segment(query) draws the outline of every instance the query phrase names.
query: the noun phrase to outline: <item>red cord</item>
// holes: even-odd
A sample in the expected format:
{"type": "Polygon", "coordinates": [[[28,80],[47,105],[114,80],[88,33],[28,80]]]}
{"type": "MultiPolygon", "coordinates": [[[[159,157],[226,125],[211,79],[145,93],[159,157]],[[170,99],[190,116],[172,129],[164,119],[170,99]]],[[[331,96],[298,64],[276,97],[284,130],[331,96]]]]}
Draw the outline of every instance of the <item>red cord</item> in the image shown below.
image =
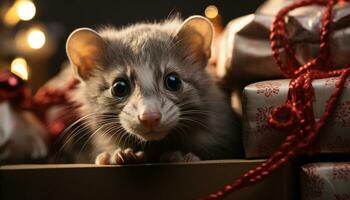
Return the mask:
{"type": "Polygon", "coordinates": [[[48,130],[52,136],[56,137],[58,135],[63,131],[65,127],[69,126],[74,120],[75,122],[76,116],[71,112],[66,114],[50,123],[46,119],[47,111],[53,106],[62,105],[66,105],[70,103],[68,96],[69,91],[75,89],[80,80],[73,79],[65,85],[65,87],[58,89],[48,87],[44,87],[40,88],[36,94],[32,99],[32,105],[31,109],[42,122],[47,126],[48,130]]]}
{"type": "Polygon", "coordinates": [[[288,98],[284,106],[275,108],[269,115],[268,121],[271,126],[280,130],[289,131],[290,133],[282,143],[275,153],[272,154],[269,159],[253,169],[249,170],[234,182],[223,187],[224,188],[201,199],[222,199],[230,193],[244,187],[258,183],[277,169],[290,160],[290,158],[302,153],[312,144],[318,136],[321,128],[325,125],[326,121],[333,112],[340,95],[344,87],[345,82],[350,73],[350,68],[347,66],[342,69],[334,70],[330,68],[332,64],[330,56],[329,44],[329,40],[332,18],[332,9],[335,4],[345,0],[303,0],[295,2],[279,11],[275,18],[271,28],[270,38],[273,55],[276,63],[286,78],[292,78],[289,87],[288,98]],[[305,64],[300,66],[296,58],[294,50],[289,46],[285,28],[285,16],[294,9],[310,5],[320,5],[326,7],[322,18],[322,27],[320,35],[320,48],[318,57],[311,60],[305,64]],[[318,122],[315,121],[313,109],[314,91],[312,84],[312,79],[328,78],[326,77],[340,76],[335,90],[327,102],[325,111],[318,122]],[[280,47],[284,50],[287,62],[283,64],[280,53],[280,47]],[[280,116],[284,115],[283,120],[280,116]]]}

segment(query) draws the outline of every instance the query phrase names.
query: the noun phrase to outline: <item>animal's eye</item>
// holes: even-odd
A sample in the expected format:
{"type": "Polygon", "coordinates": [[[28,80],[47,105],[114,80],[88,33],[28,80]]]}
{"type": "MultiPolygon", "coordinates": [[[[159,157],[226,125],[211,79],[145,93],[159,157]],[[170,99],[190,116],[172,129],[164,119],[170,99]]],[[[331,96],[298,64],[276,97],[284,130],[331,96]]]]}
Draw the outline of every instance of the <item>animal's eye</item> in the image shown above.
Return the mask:
{"type": "Polygon", "coordinates": [[[167,90],[173,91],[177,91],[181,88],[181,84],[182,84],[180,79],[178,75],[174,73],[172,73],[168,74],[165,78],[165,79],[164,83],[167,90]]]}
{"type": "Polygon", "coordinates": [[[118,97],[124,97],[130,93],[130,87],[128,83],[128,81],[123,78],[118,78],[120,79],[117,79],[114,83],[112,87],[112,95],[118,97]]]}

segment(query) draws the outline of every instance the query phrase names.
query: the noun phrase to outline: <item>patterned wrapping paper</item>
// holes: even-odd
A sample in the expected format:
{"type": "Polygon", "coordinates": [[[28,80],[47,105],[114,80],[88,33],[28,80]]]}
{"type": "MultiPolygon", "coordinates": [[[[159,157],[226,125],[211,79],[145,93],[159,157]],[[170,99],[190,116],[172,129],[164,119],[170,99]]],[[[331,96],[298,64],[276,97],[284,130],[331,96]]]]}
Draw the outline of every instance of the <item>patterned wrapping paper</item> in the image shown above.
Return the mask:
{"type": "Polygon", "coordinates": [[[333,163],[315,163],[309,164],[302,166],[301,171],[301,192],[302,200],[350,200],[350,162],[335,162],[333,163]]]}
{"type": "MultiPolygon", "coordinates": [[[[271,127],[267,122],[268,116],[272,109],[276,107],[284,104],[287,98],[288,89],[290,80],[286,79],[283,80],[263,81],[246,86],[243,93],[243,141],[245,152],[247,158],[261,158],[268,157],[281,143],[289,132],[279,131],[271,127]]],[[[331,117],[326,125],[321,131],[319,140],[312,150],[323,153],[350,153],[350,79],[348,79],[342,95],[334,113],[331,117]]],[[[315,98],[313,106],[316,121],[323,113],[325,108],[326,102],[334,90],[337,78],[322,79],[314,80],[312,84],[315,89],[315,98]]]]}
{"type": "MultiPolygon", "coordinates": [[[[269,38],[271,24],[275,16],[279,10],[293,2],[293,0],[269,0],[264,3],[255,13],[232,20],[226,27],[222,37],[221,44],[218,55],[217,70],[218,76],[234,84],[229,85],[235,88],[240,83],[248,84],[259,81],[283,78],[282,74],[274,61],[269,38]]],[[[313,5],[297,9],[289,14],[286,26],[288,39],[290,45],[295,51],[296,57],[300,63],[304,63],[317,56],[319,52],[319,40],[321,16],[323,12],[323,7],[313,5]]],[[[350,52],[350,4],[343,3],[336,6],[333,11],[332,32],[330,39],[330,47],[333,66],[337,66],[341,67],[350,63],[350,57],[348,56],[350,52]]],[[[281,48],[281,55],[285,54],[281,48]]]]}

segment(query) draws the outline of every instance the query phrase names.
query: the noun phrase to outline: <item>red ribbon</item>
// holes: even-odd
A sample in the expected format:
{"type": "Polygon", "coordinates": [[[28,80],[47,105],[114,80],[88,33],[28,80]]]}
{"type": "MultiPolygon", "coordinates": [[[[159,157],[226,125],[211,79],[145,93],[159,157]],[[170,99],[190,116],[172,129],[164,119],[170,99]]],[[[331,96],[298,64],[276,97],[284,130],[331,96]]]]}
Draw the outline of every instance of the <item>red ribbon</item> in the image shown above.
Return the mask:
{"type": "Polygon", "coordinates": [[[8,101],[15,105],[24,109],[26,109],[31,106],[30,105],[31,103],[30,98],[31,94],[29,89],[26,86],[24,81],[19,77],[9,71],[5,70],[0,73],[0,102],[7,101],[8,101]]]}
{"type": "Polygon", "coordinates": [[[35,96],[32,96],[31,91],[27,86],[25,82],[19,77],[9,71],[5,70],[0,73],[0,102],[7,101],[17,108],[29,110],[34,114],[47,126],[48,130],[54,137],[63,131],[65,127],[75,120],[75,116],[70,112],[71,114],[56,120],[49,124],[46,120],[46,115],[48,110],[53,106],[68,104],[69,102],[67,95],[68,92],[75,88],[79,81],[75,79],[70,81],[64,88],[60,89],[56,89],[48,87],[43,87],[37,92],[35,96]]]}
{"type": "Polygon", "coordinates": [[[269,124],[277,129],[290,132],[284,141],[277,150],[271,155],[269,159],[255,168],[250,170],[240,177],[233,183],[226,185],[223,189],[211,194],[203,199],[220,199],[226,196],[230,193],[244,187],[255,184],[263,180],[267,176],[286,163],[293,157],[306,151],[313,143],[318,138],[320,129],[325,125],[326,121],[333,112],[340,95],[344,87],[345,82],[350,72],[350,68],[347,66],[338,70],[332,70],[332,64],[330,55],[329,44],[330,27],[332,20],[332,8],[337,3],[344,3],[346,0],[304,0],[297,1],[279,11],[275,18],[271,28],[270,39],[274,58],[281,71],[286,78],[292,78],[289,87],[288,98],[284,106],[275,108],[270,114],[268,120],[269,124]],[[285,30],[285,16],[291,11],[297,8],[310,5],[320,5],[326,7],[322,18],[322,27],[320,35],[320,48],[318,57],[311,60],[304,65],[300,65],[295,55],[294,49],[290,48],[285,30]],[[313,109],[314,89],[311,83],[313,79],[327,78],[335,76],[340,76],[336,84],[336,88],[327,102],[325,111],[322,115],[319,121],[315,121],[313,109]],[[280,47],[283,49],[286,55],[287,64],[283,63],[280,54],[280,47]]]}

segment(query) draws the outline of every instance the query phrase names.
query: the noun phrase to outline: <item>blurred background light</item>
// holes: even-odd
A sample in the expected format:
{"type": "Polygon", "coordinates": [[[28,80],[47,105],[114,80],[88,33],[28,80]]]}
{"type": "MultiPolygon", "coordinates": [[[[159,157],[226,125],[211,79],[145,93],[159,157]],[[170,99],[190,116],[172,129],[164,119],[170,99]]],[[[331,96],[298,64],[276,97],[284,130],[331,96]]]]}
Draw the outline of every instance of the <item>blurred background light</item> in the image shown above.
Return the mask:
{"type": "Polygon", "coordinates": [[[38,29],[30,29],[27,36],[27,42],[30,48],[31,47],[33,49],[39,49],[43,47],[45,43],[46,39],[44,32],[38,29]]]}
{"type": "Polygon", "coordinates": [[[18,57],[13,60],[11,64],[11,72],[15,74],[24,80],[28,80],[29,74],[28,70],[28,66],[26,60],[23,58],[18,57]]]}
{"type": "Polygon", "coordinates": [[[27,21],[31,20],[35,15],[36,13],[36,8],[33,2],[28,0],[18,0],[14,2],[12,6],[9,7],[3,19],[4,24],[9,26],[13,26],[19,22],[20,20],[27,21]]]}
{"type": "Polygon", "coordinates": [[[218,15],[219,14],[218,9],[215,5],[208,5],[210,6],[206,7],[205,12],[205,16],[210,19],[216,18],[218,15]]]}
{"type": "Polygon", "coordinates": [[[26,21],[30,20],[34,17],[36,12],[36,8],[33,2],[28,0],[21,0],[16,3],[17,4],[16,9],[17,14],[20,19],[24,21],[26,21]]]}
{"type": "MultiPolygon", "coordinates": [[[[70,1],[54,0],[0,0],[0,66],[4,68],[11,65],[13,58],[20,57],[24,58],[28,62],[29,77],[30,81],[28,83],[34,91],[60,70],[63,63],[67,61],[65,46],[68,35],[75,29],[82,26],[93,27],[109,24],[120,27],[142,21],[161,21],[168,17],[179,15],[184,19],[195,14],[201,14],[208,18],[213,24],[215,29],[215,37],[214,41],[220,41],[220,33],[226,24],[234,18],[254,12],[259,5],[266,0],[252,0],[239,2],[239,7],[236,1],[216,1],[180,0],[170,3],[167,1],[126,1],[104,0],[100,1],[90,0],[84,0],[84,6],[82,6],[81,1],[70,1]],[[81,17],[76,17],[78,10],[81,17]],[[96,13],[92,17],[91,13],[96,13]]],[[[217,57],[213,51],[213,59],[209,62],[214,65],[217,61],[217,57]]],[[[17,69],[26,69],[21,67],[13,70],[22,71],[17,69]]],[[[219,45],[213,45],[213,48],[218,48],[219,45]]]]}

